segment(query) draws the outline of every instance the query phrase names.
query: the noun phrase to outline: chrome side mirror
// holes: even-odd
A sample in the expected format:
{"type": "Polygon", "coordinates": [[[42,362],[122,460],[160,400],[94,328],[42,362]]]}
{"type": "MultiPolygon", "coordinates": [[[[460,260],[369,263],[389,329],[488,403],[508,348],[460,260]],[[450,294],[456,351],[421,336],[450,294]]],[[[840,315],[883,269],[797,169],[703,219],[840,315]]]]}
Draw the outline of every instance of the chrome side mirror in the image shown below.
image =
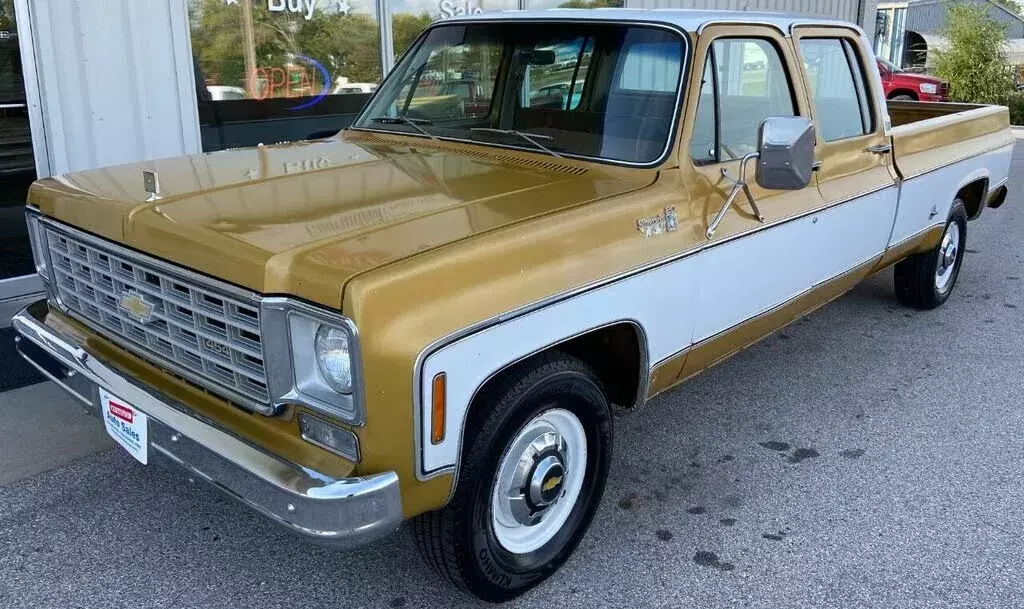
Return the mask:
{"type": "Polygon", "coordinates": [[[812,121],[804,117],[774,117],[764,120],[759,131],[759,156],[756,175],[757,183],[763,188],[771,190],[799,190],[805,188],[811,181],[814,163],[815,133],[812,121]]]}
{"type": "Polygon", "coordinates": [[[717,228],[742,191],[760,223],[766,222],[747,183],[747,166],[750,161],[757,160],[756,180],[759,186],[768,190],[799,190],[809,186],[815,167],[814,155],[815,133],[812,121],[803,117],[769,117],[759,127],[759,151],[747,154],[741,159],[738,179],[733,179],[726,168],[722,168],[722,177],[733,183],[733,188],[719,212],[711,222],[706,232],[706,238],[712,239],[717,228]]]}

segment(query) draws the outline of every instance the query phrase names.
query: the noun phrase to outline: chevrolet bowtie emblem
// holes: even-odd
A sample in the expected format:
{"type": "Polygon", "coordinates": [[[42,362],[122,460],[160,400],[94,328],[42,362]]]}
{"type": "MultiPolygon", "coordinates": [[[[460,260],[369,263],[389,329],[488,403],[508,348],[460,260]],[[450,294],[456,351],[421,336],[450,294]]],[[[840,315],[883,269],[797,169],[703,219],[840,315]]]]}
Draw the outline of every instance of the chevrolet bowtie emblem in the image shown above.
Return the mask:
{"type": "Polygon", "coordinates": [[[562,476],[555,476],[543,483],[542,488],[542,492],[547,492],[556,488],[560,484],[562,480],[562,476]]]}
{"type": "Polygon", "coordinates": [[[123,310],[134,320],[144,324],[151,321],[154,305],[146,301],[143,296],[133,292],[123,292],[119,301],[119,308],[123,310]]]}

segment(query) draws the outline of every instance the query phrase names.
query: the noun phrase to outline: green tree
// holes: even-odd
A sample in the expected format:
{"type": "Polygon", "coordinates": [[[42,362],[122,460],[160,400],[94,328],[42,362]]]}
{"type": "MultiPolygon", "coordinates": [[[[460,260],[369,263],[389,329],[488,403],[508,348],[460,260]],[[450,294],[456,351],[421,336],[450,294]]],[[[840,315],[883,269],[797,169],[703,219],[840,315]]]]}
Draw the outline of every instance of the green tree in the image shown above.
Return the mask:
{"type": "Polygon", "coordinates": [[[0,0],[0,31],[8,31],[14,29],[15,18],[13,0],[0,0]]]}
{"type": "Polygon", "coordinates": [[[1007,68],[1006,48],[1006,29],[1004,25],[988,16],[985,8],[966,4],[957,4],[950,7],[945,25],[939,33],[948,40],[948,47],[936,51],[935,74],[950,83],[950,97],[956,101],[974,103],[993,103],[1012,90],[1012,78],[1007,68]]]}
{"type": "Polygon", "coordinates": [[[392,24],[394,51],[396,60],[408,49],[422,31],[433,21],[429,14],[423,13],[417,16],[412,14],[404,13],[395,13],[392,18],[392,24]]]}

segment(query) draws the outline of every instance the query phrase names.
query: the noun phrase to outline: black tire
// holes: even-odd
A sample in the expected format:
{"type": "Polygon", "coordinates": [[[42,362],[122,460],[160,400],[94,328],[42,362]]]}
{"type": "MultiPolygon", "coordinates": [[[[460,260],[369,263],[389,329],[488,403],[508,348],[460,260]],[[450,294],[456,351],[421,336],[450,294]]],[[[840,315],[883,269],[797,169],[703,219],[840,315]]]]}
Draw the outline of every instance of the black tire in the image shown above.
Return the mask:
{"type": "Polygon", "coordinates": [[[944,303],[952,293],[959,275],[967,242],[967,214],[963,201],[956,198],[944,231],[943,237],[935,248],[929,251],[913,255],[897,263],[894,270],[894,282],[897,299],[906,306],[923,310],[933,309],[944,303]],[[940,286],[937,273],[940,257],[944,255],[944,245],[946,236],[951,234],[951,227],[954,223],[960,233],[953,262],[952,274],[944,286],[940,286]]]}
{"type": "Polygon", "coordinates": [[[555,352],[533,358],[513,367],[483,392],[467,421],[457,485],[452,499],[445,508],[419,516],[412,521],[412,529],[420,552],[425,561],[444,578],[461,589],[489,602],[503,602],[514,598],[543,582],[567,560],[586,532],[603,495],[612,453],[612,419],[609,404],[594,371],[580,359],[555,352]],[[567,410],[577,417],[585,430],[587,446],[586,474],[577,499],[564,523],[547,543],[531,553],[514,554],[503,548],[494,533],[491,499],[500,464],[510,444],[535,417],[554,408],[567,410]]]}
{"type": "Polygon", "coordinates": [[[890,97],[891,101],[917,101],[917,98],[909,94],[901,94],[890,97]]]}

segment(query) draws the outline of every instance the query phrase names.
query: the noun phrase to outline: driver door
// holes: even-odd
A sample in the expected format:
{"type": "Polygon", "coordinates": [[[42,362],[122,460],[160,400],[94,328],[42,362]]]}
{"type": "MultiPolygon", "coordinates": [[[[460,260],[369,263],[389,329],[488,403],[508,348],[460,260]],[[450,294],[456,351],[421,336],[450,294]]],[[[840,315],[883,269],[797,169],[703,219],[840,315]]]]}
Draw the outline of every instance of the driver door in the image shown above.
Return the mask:
{"type": "Polygon", "coordinates": [[[707,240],[707,248],[700,253],[700,293],[694,345],[679,376],[686,377],[703,369],[772,330],[777,324],[768,313],[808,289],[815,283],[805,241],[805,223],[795,220],[823,204],[814,178],[806,188],[793,191],[769,191],[755,184],[756,159],[743,157],[758,150],[760,124],[771,116],[810,116],[799,75],[799,66],[788,41],[770,27],[726,25],[707,28],[699,39],[692,79],[683,142],[690,141],[680,160],[688,203],[694,216],[705,218],[709,229],[743,172],[762,218],[741,191],[707,240]]]}

